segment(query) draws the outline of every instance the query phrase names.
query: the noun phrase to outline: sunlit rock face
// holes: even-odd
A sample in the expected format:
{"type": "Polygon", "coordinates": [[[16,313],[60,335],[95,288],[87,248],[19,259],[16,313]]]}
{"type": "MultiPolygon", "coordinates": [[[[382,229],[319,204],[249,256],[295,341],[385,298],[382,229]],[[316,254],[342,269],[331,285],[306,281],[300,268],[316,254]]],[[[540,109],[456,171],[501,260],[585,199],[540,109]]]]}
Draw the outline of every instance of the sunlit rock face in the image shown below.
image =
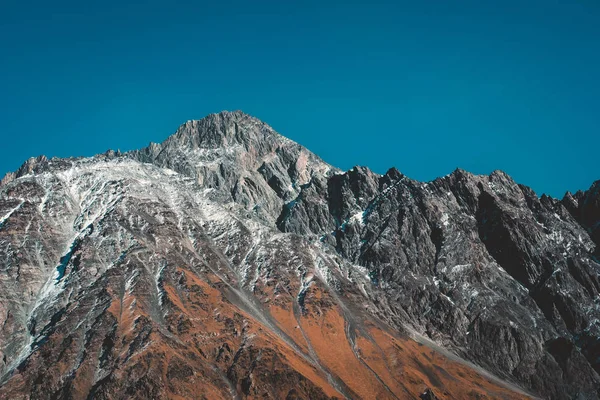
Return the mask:
{"type": "Polygon", "coordinates": [[[600,263],[600,183],[560,200],[538,196],[500,171],[480,177],[461,170],[428,183],[416,182],[394,168],[381,176],[362,166],[342,173],[260,121],[241,112],[224,112],[186,123],[164,142],[124,154],[112,151],[91,158],[65,159],[33,158],[1,181],[0,195],[0,399],[127,399],[131,398],[216,399],[290,399],[519,398],[592,399],[600,397],[600,263]]]}

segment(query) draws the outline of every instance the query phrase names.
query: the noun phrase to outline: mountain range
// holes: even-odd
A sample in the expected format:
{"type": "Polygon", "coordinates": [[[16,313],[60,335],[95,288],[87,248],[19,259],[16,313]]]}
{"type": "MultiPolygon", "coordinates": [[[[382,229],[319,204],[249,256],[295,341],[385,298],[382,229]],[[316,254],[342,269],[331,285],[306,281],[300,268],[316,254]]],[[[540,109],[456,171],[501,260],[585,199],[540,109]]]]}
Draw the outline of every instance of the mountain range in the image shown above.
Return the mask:
{"type": "Polygon", "coordinates": [[[600,180],[588,189],[556,199],[535,193],[500,171],[478,176],[460,169],[429,182],[414,181],[393,167],[382,175],[360,166],[342,172],[257,119],[239,111],[223,112],[185,123],[162,143],[129,152],[110,151],[90,158],[32,158],[0,181],[0,399],[423,399],[502,398],[600,399],[600,180]]]}

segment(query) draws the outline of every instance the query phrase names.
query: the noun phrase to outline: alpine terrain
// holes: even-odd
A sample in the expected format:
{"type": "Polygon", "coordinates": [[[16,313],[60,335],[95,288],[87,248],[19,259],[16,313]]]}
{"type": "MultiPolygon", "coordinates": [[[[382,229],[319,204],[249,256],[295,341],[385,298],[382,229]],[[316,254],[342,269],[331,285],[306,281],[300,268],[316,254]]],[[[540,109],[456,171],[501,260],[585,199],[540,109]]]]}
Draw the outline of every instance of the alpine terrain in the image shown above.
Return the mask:
{"type": "Polygon", "coordinates": [[[362,166],[342,172],[255,118],[238,111],[213,114],[199,121],[188,121],[162,143],[126,153],[111,151],[89,158],[32,158],[0,182],[0,399],[515,399],[519,398],[600,399],[600,180],[585,192],[567,193],[562,200],[537,195],[499,170],[482,177],[460,170],[430,182],[416,182],[393,168],[381,176],[362,166]]]}

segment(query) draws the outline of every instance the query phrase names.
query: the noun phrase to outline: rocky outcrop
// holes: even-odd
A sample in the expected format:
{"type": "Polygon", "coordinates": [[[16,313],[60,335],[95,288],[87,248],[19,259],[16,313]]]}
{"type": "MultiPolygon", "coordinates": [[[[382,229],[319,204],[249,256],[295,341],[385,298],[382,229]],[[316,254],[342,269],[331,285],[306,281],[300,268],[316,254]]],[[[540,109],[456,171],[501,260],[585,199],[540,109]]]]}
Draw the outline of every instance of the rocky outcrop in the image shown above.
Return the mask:
{"type": "Polygon", "coordinates": [[[291,212],[286,212],[279,226],[285,231],[318,235],[344,258],[365,267],[375,289],[371,299],[378,310],[378,315],[395,327],[407,324],[448,347],[460,349],[465,356],[499,375],[516,381],[536,392],[552,398],[566,398],[579,396],[598,397],[598,346],[600,311],[598,304],[600,266],[594,256],[593,227],[596,220],[592,198],[595,186],[586,193],[585,210],[575,207],[583,227],[562,203],[546,196],[539,198],[528,188],[517,184],[499,170],[488,176],[477,176],[458,170],[447,176],[428,183],[413,181],[393,169],[380,177],[365,168],[357,167],[347,173],[330,178],[326,190],[308,188],[291,212]],[[328,221],[314,228],[307,228],[307,221],[328,221]],[[329,219],[323,217],[321,209],[329,209],[329,219]],[[315,204],[325,204],[320,210],[315,212],[315,204]],[[330,229],[332,219],[337,227],[330,229]]]}
{"type": "Polygon", "coordinates": [[[598,261],[599,185],[559,200],[537,195],[502,172],[480,177],[461,170],[427,183],[412,180],[393,168],[381,176],[362,166],[342,173],[257,119],[240,112],[224,112],[186,123],[164,142],[130,153],[111,152],[82,159],[33,159],[0,183],[0,398],[271,398],[275,399],[334,398],[518,398],[533,395],[554,399],[599,398],[600,268],[598,261]]]}
{"type": "Polygon", "coordinates": [[[591,239],[597,244],[595,255],[597,259],[600,254],[600,180],[593,183],[589,190],[584,192],[580,191],[573,195],[567,192],[561,202],[565,207],[580,224],[585,227],[589,234],[591,239]]]}

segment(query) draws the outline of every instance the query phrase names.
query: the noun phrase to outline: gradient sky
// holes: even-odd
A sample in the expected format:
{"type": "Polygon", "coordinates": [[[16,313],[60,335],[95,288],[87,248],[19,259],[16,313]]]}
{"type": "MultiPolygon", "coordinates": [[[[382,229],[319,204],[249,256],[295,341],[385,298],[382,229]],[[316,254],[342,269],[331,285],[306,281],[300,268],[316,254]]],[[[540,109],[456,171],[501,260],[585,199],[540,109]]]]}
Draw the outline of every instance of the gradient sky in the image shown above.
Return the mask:
{"type": "Polygon", "coordinates": [[[393,1],[388,2],[326,1],[227,1],[201,2],[117,1],[91,2],[2,0],[0,16],[0,175],[15,169],[29,156],[87,156],[113,149],[129,150],[162,141],[187,119],[198,119],[212,112],[240,109],[269,123],[282,134],[308,147],[328,162],[346,170],[358,163],[383,174],[392,165],[416,180],[431,180],[458,167],[480,174],[502,169],[540,193],[561,196],[567,190],[587,189],[600,175],[600,1],[585,1],[393,1]]]}

